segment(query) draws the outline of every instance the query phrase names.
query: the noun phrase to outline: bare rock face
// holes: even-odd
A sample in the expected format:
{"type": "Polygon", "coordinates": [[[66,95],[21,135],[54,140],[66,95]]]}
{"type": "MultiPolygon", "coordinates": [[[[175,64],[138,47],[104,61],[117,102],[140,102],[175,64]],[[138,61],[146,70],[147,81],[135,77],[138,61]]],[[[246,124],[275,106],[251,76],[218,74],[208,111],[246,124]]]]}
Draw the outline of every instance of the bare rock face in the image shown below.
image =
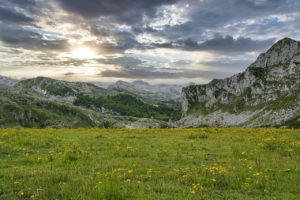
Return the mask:
{"type": "Polygon", "coordinates": [[[136,81],[132,82],[131,83],[123,81],[117,81],[116,83],[112,84],[107,88],[112,89],[113,89],[126,91],[144,97],[144,98],[158,101],[167,102],[173,101],[176,102],[180,102],[180,97],[182,85],[162,84],[150,84],[146,82],[139,80],[136,81]]]}
{"type": "Polygon", "coordinates": [[[182,103],[183,117],[179,122],[179,126],[192,127],[207,125],[218,126],[242,126],[247,127],[270,126],[279,126],[296,127],[300,126],[300,42],[288,38],[284,38],[272,46],[267,52],[260,55],[255,62],[248,67],[244,72],[225,79],[214,80],[207,84],[203,85],[193,85],[182,89],[182,103]]]}
{"type": "Polygon", "coordinates": [[[0,88],[1,86],[4,87],[12,87],[18,83],[18,80],[17,80],[10,78],[2,76],[0,76],[0,88]]]}

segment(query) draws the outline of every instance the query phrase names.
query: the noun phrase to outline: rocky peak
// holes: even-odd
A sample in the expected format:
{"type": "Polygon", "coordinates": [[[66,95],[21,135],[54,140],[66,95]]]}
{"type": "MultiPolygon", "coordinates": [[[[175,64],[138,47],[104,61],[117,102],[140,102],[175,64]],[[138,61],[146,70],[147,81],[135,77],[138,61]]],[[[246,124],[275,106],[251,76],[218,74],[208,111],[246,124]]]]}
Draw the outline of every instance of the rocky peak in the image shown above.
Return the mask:
{"type": "Polygon", "coordinates": [[[183,117],[189,116],[198,116],[197,120],[193,126],[203,123],[207,123],[211,125],[216,125],[221,124],[224,126],[231,125],[246,124],[250,126],[270,125],[286,123],[288,118],[291,119],[298,116],[297,112],[300,112],[300,98],[299,92],[300,84],[300,42],[288,38],[284,38],[273,45],[267,52],[260,54],[256,61],[247,68],[244,72],[225,79],[214,80],[207,84],[203,85],[195,85],[183,88],[182,95],[182,105],[183,117]],[[264,116],[264,122],[259,120],[258,112],[262,114],[266,112],[273,113],[264,116]],[[229,119],[225,113],[230,114],[231,120],[229,119]],[[280,113],[285,113],[283,117],[280,118],[280,113]],[[279,117],[273,117],[276,112],[279,117]],[[244,119],[242,121],[232,119],[244,119]],[[283,108],[283,106],[288,106],[288,108],[283,108]],[[286,121],[283,122],[284,117],[286,121]]]}
{"type": "Polygon", "coordinates": [[[256,61],[249,67],[270,67],[275,65],[282,64],[288,62],[296,55],[300,54],[300,45],[298,41],[288,38],[284,38],[275,43],[269,50],[265,53],[260,54],[256,61]]]}

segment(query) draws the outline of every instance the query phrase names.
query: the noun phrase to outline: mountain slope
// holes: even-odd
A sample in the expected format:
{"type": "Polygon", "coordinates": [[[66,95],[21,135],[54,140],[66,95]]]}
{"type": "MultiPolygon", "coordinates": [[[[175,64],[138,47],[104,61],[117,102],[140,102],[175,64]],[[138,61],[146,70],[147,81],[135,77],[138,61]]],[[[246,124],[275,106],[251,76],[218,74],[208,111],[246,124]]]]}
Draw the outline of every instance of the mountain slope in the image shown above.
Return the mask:
{"type": "Polygon", "coordinates": [[[44,77],[36,77],[38,78],[29,79],[21,81],[16,85],[16,88],[22,89],[27,91],[28,92],[32,92],[39,95],[54,99],[62,99],[71,101],[75,99],[77,95],[82,94],[88,94],[94,96],[104,96],[116,94],[116,92],[104,89],[100,87],[98,87],[90,83],[76,82],[70,82],[58,80],[53,79],[44,77]]]}
{"type": "Polygon", "coordinates": [[[20,126],[27,127],[121,127],[155,127],[166,126],[169,119],[179,119],[180,115],[180,109],[174,105],[171,105],[158,102],[150,102],[137,95],[110,89],[101,88],[89,83],[71,82],[63,81],[42,77],[19,81],[15,86],[0,88],[0,127],[20,126]]]}
{"type": "Polygon", "coordinates": [[[180,102],[181,91],[182,87],[179,85],[175,85],[161,84],[153,85],[143,81],[139,80],[130,83],[128,82],[122,81],[118,81],[115,83],[110,85],[108,88],[133,94],[138,95],[146,99],[163,102],[172,103],[180,102]]]}
{"type": "Polygon", "coordinates": [[[20,126],[27,127],[46,127],[50,126],[55,127],[84,127],[97,126],[101,127],[105,126],[105,120],[99,115],[90,111],[67,104],[62,102],[50,101],[44,98],[38,98],[31,95],[23,94],[19,90],[5,89],[0,89],[1,96],[0,101],[0,127],[20,126]]]}
{"type": "Polygon", "coordinates": [[[203,85],[195,85],[183,88],[182,95],[182,103],[183,117],[179,122],[179,126],[237,126],[250,127],[271,126],[300,127],[300,42],[288,38],[284,38],[272,46],[267,52],[260,55],[255,62],[248,67],[244,72],[233,76],[226,79],[214,80],[207,84],[203,85]]]}
{"type": "Polygon", "coordinates": [[[97,110],[75,105],[67,101],[55,100],[24,93],[18,89],[10,88],[5,88],[7,89],[0,88],[0,128],[13,127],[37,127],[41,128],[46,127],[54,127],[58,128],[63,127],[73,128],[80,127],[137,127],[163,127],[167,126],[167,123],[152,119],[131,117],[131,116],[114,115],[97,111],[97,110]]]}
{"type": "Polygon", "coordinates": [[[18,80],[17,80],[10,78],[2,76],[0,76],[0,87],[12,87],[18,83],[18,80]]]}

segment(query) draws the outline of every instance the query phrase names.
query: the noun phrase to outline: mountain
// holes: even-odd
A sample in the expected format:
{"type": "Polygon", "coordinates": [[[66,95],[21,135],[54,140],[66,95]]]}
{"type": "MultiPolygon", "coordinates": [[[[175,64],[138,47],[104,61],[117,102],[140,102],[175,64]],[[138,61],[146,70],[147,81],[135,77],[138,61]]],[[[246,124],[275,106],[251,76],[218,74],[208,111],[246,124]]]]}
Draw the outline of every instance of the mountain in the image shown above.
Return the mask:
{"type": "Polygon", "coordinates": [[[210,126],[216,126],[265,127],[269,126],[276,127],[300,127],[300,42],[288,38],[284,38],[272,46],[267,52],[260,55],[255,62],[248,67],[244,72],[225,79],[216,79],[205,85],[194,85],[183,88],[182,93],[182,109],[183,113],[182,118],[178,123],[179,126],[187,127],[210,126]]]}
{"type": "Polygon", "coordinates": [[[167,126],[167,122],[171,119],[176,120],[180,117],[180,109],[174,105],[166,104],[159,102],[150,102],[139,96],[111,89],[104,89],[90,83],[72,82],[62,81],[44,77],[38,77],[31,79],[23,80],[10,87],[4,87],[0,89],[0,127],[20,126],[25,127],[156,127],[167,126]]]}
{"type": "Polygon", "coordinates": [[[0,87],[12,87],[18,83],[18,80],[12,79],[7,77],[1,76],[0,77],[0,87]]]}
{"type": "Polygon", "coordinates": [[[70,82],[43,77],[39,77],[20,81],[0,76],[0,128],[7,127],[118,127],[186,127],[217,126],[228,127],[232,126],[245,127],[283,127],[300,128],[300,42],[288,38],[284,38],[276,43],[266,52],[260,55],[244,72],[225,79],[216,79],[205,85],[192,84],[182,89],[182,94],[180,94],[181,86],[177,85],[157,84],[150,84],[140,80],[129,82],[119,81],[104,88],[92,83],[70,82]],[[182,106],[182,114],[180,107],[180,95],[182,106]]]}
{"type": "Polygon", "coordinates": [[[150,99],[156,101],[174,103],[179,101],[180,103],[182,86],[178,85],[164,84],[157,84],[153,85],[141,80],[137,80],[132,82],[131,83],[123,81],[118,81],[115,83],[110,85],[108,88],[120,91],[124,91],[129,93],[138,95],[146,99],[150,99]]]}
{"type": "Polygon", "coordinates": [[[7,89],[0,89],[1,96],[0,97],[0,128],[3,127],[21,126],[24,127],[85,127],[96,126],[103,127],[106,122],[103,117],[96,113],[92,111],[85,109],[73,106],[70,104],[56,101],[52,101],[45,98],[34,96],[30,94],[24,93],[19,90],[7,89]]]}
{"type": "Polygon", "coordinates": [[[105,88],[98,87],[93,84],[89,83],[79,82],[70,82],[58,80],[53,79],[45,77],[39,77],[31,79],[23,80],[17,83],[15,87],[24,91],[30,92],[32,94],[40,95],[48,98],[49,99],[63,100],[71,102],[75,100],[77,96],[82,95],[90,95],[96,97],[112,95],[116,94],[118,92],[104,89],[105,88]]]}

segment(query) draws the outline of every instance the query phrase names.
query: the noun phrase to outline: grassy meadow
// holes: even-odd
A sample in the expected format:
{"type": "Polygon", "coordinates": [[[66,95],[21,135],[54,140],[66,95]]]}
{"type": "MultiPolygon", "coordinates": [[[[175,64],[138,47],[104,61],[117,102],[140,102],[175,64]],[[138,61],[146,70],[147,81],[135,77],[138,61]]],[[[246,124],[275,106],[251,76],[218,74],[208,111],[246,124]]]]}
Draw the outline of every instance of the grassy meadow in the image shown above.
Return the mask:
{"type": "Polygon", "coordinates": [[[201,128],[197,129],[54,129],[0,129],[0,200],[21,199],[74,199],[83,200],[104,199],[108,200],[131,199],[175,199],[270,199],[300,199],[300,130],[268,129],[242,129],[201,128]]]}

